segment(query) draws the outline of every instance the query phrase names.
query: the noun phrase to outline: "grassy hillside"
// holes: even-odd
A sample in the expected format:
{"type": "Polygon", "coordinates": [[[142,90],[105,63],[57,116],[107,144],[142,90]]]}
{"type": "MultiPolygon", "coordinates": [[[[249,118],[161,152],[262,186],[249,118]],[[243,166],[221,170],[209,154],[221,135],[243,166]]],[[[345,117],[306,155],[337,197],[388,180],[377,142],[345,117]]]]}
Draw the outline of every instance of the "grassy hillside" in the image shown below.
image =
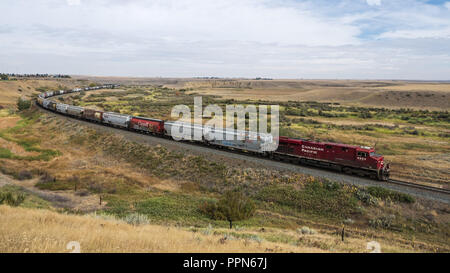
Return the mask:
{"type": "Polygon", "coordinates": [[[269,249],[276,249],[283,252],[323,252],[318,248],[285,244],[277,244],[269,242],[260,242],[256,239],[243,239],[222,235],[220,230],[212,231],[194,232],[177,227],[146,224],[137,226],[129,224],[125,221],[100,215],[88,215],[84,216],[66,215],[44,210],[37,210],[0,206],[0,252],[69,252],[66,247],[69,242],[76,241],[80,243],[81,252],[263,252],[269,249]]]}
{"type": "MultiPolygon", "coordinates": [[[[212,154],[207,157],[180,149],[172,145],[162,146],[151,142],[147,137],[136,135],[124,137],[120,132],[111,133],[40,112],[36,108],[20,112],[12,110],[13,100],[7,109],[0,110],[0,195],[25,196],[25,200],[16,207],[0,206],[0,252],[65,252],[68,241],[80,241],[83,251],[134,252],[162,251],[287,252],[366,252],[366,243],[375,240],[382,244],[382,251],[400,252],[450,252],[449,238],[450,209],[448,205],[424,200],[375,187],[366,188],[350,186],[287,171],[279,171],[241,160],[231,160],[212,154]],[[233,189],[244,192],[258,206],[255,215],[250,219],[236,222],[234,228],[229,231],[227,221],[211,219],[200,210],[203,203],[220,199],[223,192],[233,189]],[[347,238],[342,242],[339,235],[344,224],[347,238]]],[[[283,104],[284,116],[282,122],[322,133],[326,123],[333,121],[327,131],[333,130],[340,139],[352,135],[357,142],[367,137],[397,139],[396,146],[388,146],[393,152],[400,153],[406,149],[402,142],[421,144],[422,139],[447,143],[427,127],[439,130],[446,127],[446,121],[439,121],[438,112],[424,113],[425,117],[415,116],[413,111],[399,113],[384,111],[380,112],[387,123],[397,119],[399,115],[423,121],[424,135],[403,135],[402,127],[360,131],[355,122],[364,122],[364,118],[357,116],[361,109],[348,109],[338,105],[330,111],[325,109],[329,103],[283,104]],[[302,120],[295,122],[297,111],[308,113],[308,121],[302,120]],[[340,117],[327,117],[323,113],[346,114],[340,117]]],[[[105,109],[165,118],[171,106],[178,102],[191,103],[193,95],[184,90],[150,86],[126,86],[119,90],[109,90],[99,93],[88,93],[60,99],[67,102],[105,109]]],[[[427,147],[411,146],[425,156],[443,155],[443,149],[438,147],[430,152],[427,147]]],[[[222,104],[228,101],[212,97],[205,97],[205,103],[209,100],[222,104]]],[[[302,131],[297,127],[288,131],[295,134],[302,131]]]]}
{"type": "MultiPolygon", "coordinates": [[[[285,231],[277,229],[266,229],[262,232],[256,229],[246,228],[230,231],[226,229],[209,227],[203,228],[186,228],[170,225],[157,225],[142,221],[138,224],[130,219],[119,219],[115,217],[98,214],[80,215],[68,215],[40,209],[13,208],[6,206],[0,206],[0,252],[70,252],[66,245],[70,242],[75,241],[80,243],[81,252],[231,252],[367,252],[366,246],[370,239],[352,237],[343,242],[335,235],[318,230],[314,230],[304,227],[296,231],[285,231]]],[[[403,252],[424,251],[428,250],[419,242],[413,242],[412,246],[403,241],[389,241],[389,234],[386,238],[372,238],[381,244],[383,252],[403,252]]]]}
{"type": "MultiPolygon", "coordinates": [[[[108,218],[125,219],[137,214],[146,218],[152,225],[177,227],[182,230],[194,233],[216,234],[215,240],[230,236],[260,243],[266,242],[275,244],[259,250],[268,251],[364,251],[365,242],[375,239],[383,243],[385,251],[447,251],[449,247],[447,239],[449,232],[449,208],[445,205],[421,200],[377,188],[357,188],[290,172],[265,169],[234,160],[226,161],[212,155],[207,158],[179,151],[173,147],[163,147],[140,142],[139,138],[127,140],[120,136],[93,130],[85,126],[31,110],[20,114],[14,126],[2,130],[2,140],[16,147],[0,159],[1,166],[0,189],[16,194],[25,193],[27,198],[21,206],[28,208],[45,208],[61,213],[69,213],[66,219],[96,212],[108,218]],[[220,198],[222,192],[229,189],[240,189],[248,194],[257,204],[257,214],[249,220],[236,222],[237,226],[234,230],[227,230],[227,222],[208,218],[199,209],[203,202],[220,198]],[[340,242],[340,232],[343,223],[346,227],[348,238],[344,243],[340,242]],[[302,227],[314,228],[315,234],[302,234],[302,227]],[[42,157],[42,151],[56,151],[49,157],[42,157]],[[26,147],[32,147],[37,154],[27,155],[26,147]],[[40,141],[29,139],[30,134],[40,141]]],[[[20,232],[9,218],[5,218],[2,234],[7,234],[8,238],[21,238],[20,232]]],[[[51,236],[59,233],[51,228],[41,230],[42,234],[31,228],[33,220],[29,222],[32,238],[51,236]]],[[[24,245],[16,249],[9,246],[4,251],[24,251],[24,245]]],[[[121,246],[120,251],[142,251],[121,246]]],[[[165,251],[179,251],[176,246],[165,251]]],[[[105,248],[87,247],[92,251],[105,248]]],[[[223,251],[218,248],[210,251],[223,251]]],[[[56,251],[54,247],[47,251],[56,251]]]]}

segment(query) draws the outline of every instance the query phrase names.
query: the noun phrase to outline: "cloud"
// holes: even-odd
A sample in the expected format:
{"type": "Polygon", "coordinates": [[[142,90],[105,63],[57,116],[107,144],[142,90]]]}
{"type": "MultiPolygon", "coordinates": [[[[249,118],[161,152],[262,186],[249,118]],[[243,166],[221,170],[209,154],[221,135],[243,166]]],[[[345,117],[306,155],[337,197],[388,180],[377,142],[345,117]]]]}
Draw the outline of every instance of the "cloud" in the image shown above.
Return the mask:
{"type": "MultiPolygon", "coordinates": [[[[213,41],[223,40],[228,41],[243,41],[284,44],[298,44],[315,46],[320,45],[334,45],[334,46],[359,43],[356,37],[359,33],[358,27],[344,22],[339,18],[326,18],[310,10],[305,6],[285,6],[267,1],[245,0],[212,1],[202,0],[187,0],[147,1],[143,0],[127,1],[84,1],[82,7],[75,10],[65,6],[51,5],[52,1],[43,1],[48,5],[43,5],[37,0],[22,9],[40,11],[38,13],[21,16],[25,22],[19,23],[17,17],[7,15],[2,21],[12,21],[25,26],[38,24],[57,27],[84,30],[88,29],[102,31],[119,35],[146,36],[156,36],[167,40],[190,41],[194,40],[213,41]]],[[[20,8],[15,8],[18,14],[20,8]]]]}
{"type": "Polygon", "coordinates": [[[450,27],[447,27],[443,28],[434,29],[416,30],[401,30],[389,32],[386,32],[379,36],[381,38],[404,38],[408,39],[429,38],[449,38],[450,40],[450,27]]]}
{"type": "Polygon", "coordinates": [[[67,0],[67,4],[70,6],[76,6],[81,4],[81,0],[67,0]]]}
{"type": "Polygon", "coordinates": [[[381,0],[366,0],[367,4],[371,6],[380,6],[381,4],[381,0]]]}
{"type": "Polygon", "coordinates": [[[444,7],[446,7],[449,11],[450,9],[450,2],[446,2],[445,4],[444,2],[444,7]]]}
{"type": "Polygon", "coordinates": [[[368,6],[365,1],[355,0],[276,1],[268,0],[176,0],[131,0],[127,1],[111,0],[84,1],[75,7],[65,0],[7,0],[0,2],[0,9],[4,12],[0,18],[0,70],[9,70],[13,72],[38,72],[80,74],[143,76],[216,76],[251,77],[260,76],[288,78],[387,78],[448,79],[450,64],[449,60],[450,50],[450,12],[441,5],[428,5],[424,1],[404,0],[385,1],[375,9],[368,6]]]}

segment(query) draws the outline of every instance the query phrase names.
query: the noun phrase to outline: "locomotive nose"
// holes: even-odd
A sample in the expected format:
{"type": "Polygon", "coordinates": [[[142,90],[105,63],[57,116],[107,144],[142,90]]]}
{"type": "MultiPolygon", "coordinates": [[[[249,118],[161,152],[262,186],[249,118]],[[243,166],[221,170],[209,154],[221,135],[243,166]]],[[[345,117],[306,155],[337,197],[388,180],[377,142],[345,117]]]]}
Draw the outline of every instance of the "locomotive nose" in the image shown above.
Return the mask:
{"type": "Polygon", "coordinates": [[[389,163],[385,165],[383,169],[383,173],[386,180],[388,180],[390,175],[390,165],[389,163]]]}

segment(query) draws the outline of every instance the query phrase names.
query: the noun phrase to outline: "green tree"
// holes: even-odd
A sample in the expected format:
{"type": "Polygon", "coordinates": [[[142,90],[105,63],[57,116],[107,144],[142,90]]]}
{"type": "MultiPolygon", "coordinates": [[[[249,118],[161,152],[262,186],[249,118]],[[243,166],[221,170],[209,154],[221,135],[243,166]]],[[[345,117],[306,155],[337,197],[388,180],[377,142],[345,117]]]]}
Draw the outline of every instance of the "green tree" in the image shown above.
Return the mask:
{"type": "Polygon", "coordinates": [[[31,106],[31,101],[29,100],[24,99],[20,98],[19,97],[17,104],[19,111],[22,111],[30,108],[31,106]]]}
{"type": "Polygon", "coordinates": [[[218,202],[207,202],[200,208],[203,213],[207,215],[211,218],[217,220],[224,220],[228,221],[230,225],[230,229],[232,229],[233,222],[236,221],[245,220],[250,218],[255,214],[256,207],[253,201],[247,197],[243,193],[236,191],[227,191],[218,202]]]}
{"type": "Polygon", "coordinates": [[[9,78],[7,74],[0,74],[0,79],[3,80],[9,80],[9,78]]]}

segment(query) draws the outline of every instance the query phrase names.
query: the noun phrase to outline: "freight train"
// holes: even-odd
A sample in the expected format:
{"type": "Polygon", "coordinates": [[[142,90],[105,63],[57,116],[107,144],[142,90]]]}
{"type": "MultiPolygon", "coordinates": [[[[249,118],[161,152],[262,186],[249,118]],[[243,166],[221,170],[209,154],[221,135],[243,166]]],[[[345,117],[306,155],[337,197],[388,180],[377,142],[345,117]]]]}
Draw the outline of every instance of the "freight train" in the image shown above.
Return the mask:
{"type": "Polygon", "coordinates": [[[370,147],[357,146],[325,142],[320,142],[304,139],[298,139],[283,137],[279,137],[277,150],[271,149],[275,142],[272,135],[227,129],[220,129],[209,128],[208,133],[204,136],[205,127],[201,125],[167,121],[144,117],[134,116],[111,112],[105,112],[56,102],[48,98],[59,95],[101,89],[114,89],[120,85],[108,84],[100,86],[46,92],[39,95],[36,103],[44,108],[58,113],[93,122],[162,137],[170,137],[175,139],[171,134],[174,126],[184,127],[190,136],[194,135],[195,131],[199,130],[203,136],[200,140],[192,140],[209,146],[230,149],[270,158],[276,160],[286,161],[297,164],[302,164],[331,169],[350,174],[365,176],[375,179],[385,181],[389,180],[390,168],[389,163],[385,163],[384,156],[376,154],[374,149],[370,147]],[[244,140],[235,140],[237,135],[242,135],[244,140]]]}

